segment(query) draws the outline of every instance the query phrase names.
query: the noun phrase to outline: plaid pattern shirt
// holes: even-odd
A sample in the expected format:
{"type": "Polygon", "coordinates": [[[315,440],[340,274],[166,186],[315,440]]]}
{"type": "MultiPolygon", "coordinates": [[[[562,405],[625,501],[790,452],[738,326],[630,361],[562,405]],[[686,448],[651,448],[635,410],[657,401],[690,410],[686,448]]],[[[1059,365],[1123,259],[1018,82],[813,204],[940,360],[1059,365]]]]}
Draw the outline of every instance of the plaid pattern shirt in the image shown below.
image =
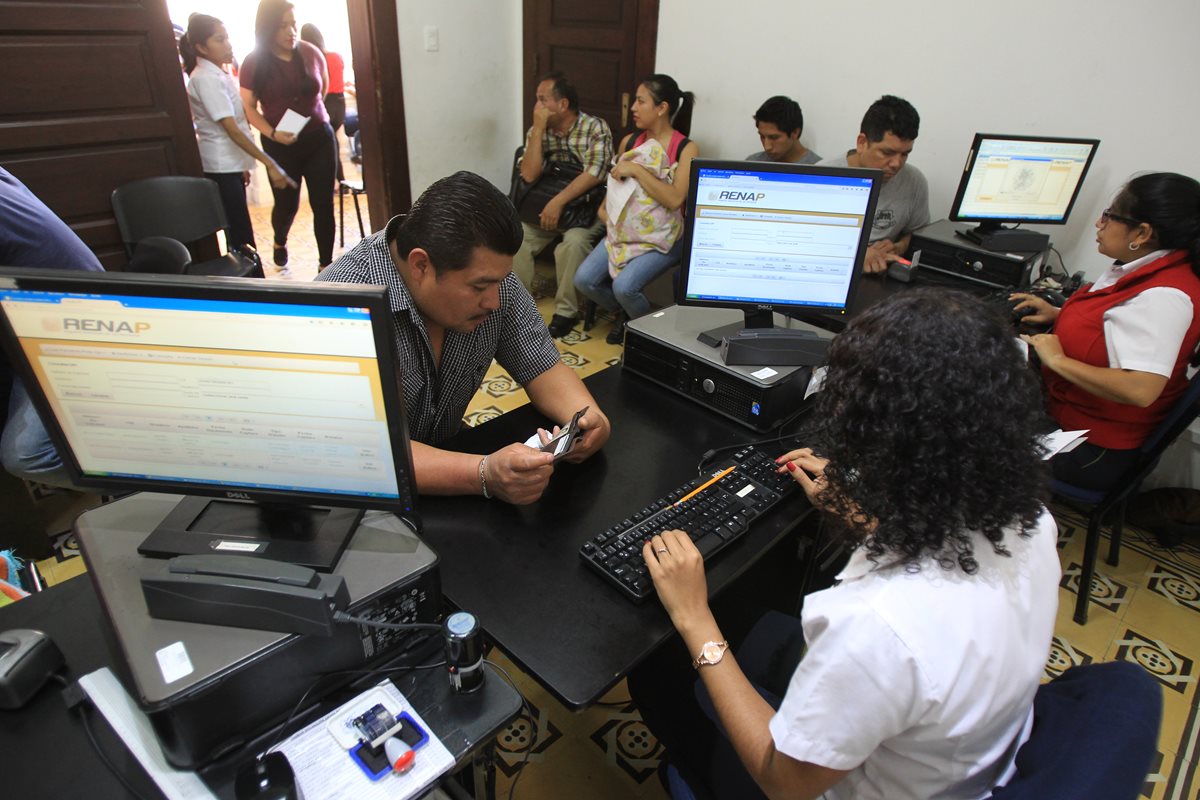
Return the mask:
{"type": "MultiPolygon", "coordinates": [[[[542,136],[543,157],[547,160],[574,162],[582,165],[584,170],[597,178],[602,178],[610,165],[613,152],[613,141],[608,125],[604,120],[579,111],[577,120],[565,135],[559,136],[548,125],[542,136]]],[[[527,133],[527,143],[534,132],[531,127],[527,133]]]]}
{"type": "Polygon", "coordinates": [[[488,315],[484,322],[470,333],[446,330],[440,367],[435,363],[425,324],[392,260],[388,241],[401,217],[396,217],[380,232],[366,238],[319,275],[316,280],[386,286],[394,323],[394,335],[405,399],[408,430],[412,440],[435,446],[460,430],[465,412],[494,357],[517,382],[524,385],[560,362],[560,356],[529,293],[511,271],[500,284],[500,308],[488,315]]]}

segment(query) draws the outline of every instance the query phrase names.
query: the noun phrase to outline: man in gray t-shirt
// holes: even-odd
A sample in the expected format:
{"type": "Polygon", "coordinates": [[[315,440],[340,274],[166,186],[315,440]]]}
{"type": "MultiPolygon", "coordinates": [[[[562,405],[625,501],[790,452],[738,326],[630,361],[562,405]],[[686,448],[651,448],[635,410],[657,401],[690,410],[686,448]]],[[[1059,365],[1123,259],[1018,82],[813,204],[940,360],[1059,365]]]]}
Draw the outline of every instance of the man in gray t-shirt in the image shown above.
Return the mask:
{"type": "Polygon", "coordinates": [[[770,98],[762,104],[754,116],[761,143],[764,149],[746,157],[747,161],[764,161],[806,164],[815,164],[822,159],[819,155],[805,147],[799,140],[803,130],[803,116],[799,104],[784,95],[770,98]]]}
{"type": "Polygon", "coordinates": [[[912,231],[930,222],[927,181],[917,167],[905,165],[919,131],[919,116],[911,104],[898,97],[886,95],[871,105],[863,119],[855,148],[844,155],[820,161],[821,166],[861,167],[881,170],[885,175],[879,196],[864,265],[865,272],[883,272],[908,249],[912,231]]]}

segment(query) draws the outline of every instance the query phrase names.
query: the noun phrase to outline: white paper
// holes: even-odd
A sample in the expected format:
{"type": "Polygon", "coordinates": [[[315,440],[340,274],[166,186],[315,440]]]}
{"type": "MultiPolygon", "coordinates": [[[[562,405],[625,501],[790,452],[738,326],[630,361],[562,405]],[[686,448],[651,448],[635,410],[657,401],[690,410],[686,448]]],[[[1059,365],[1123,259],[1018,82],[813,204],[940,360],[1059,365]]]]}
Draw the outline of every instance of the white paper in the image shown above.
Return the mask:
{"type": "Polygon", "coordinates": [[[454,766],[454,758],[403,696],[389,680],[310,724],[287,739],[277,749],[285,753],[295,772],[297,781],[307,800],[353,797],[357,800],[406,800],[417,797],[439,778],[454,766]],[[396,713],[406,711],[429,735],[429,740],[416,751],[415,767],[405,775],[388,774],[373,782],[352,759],[348,752],[329,731],[330,720],[341,721],[348,709],[359,708],[361,713],[377,702],[380,691],[386,696],[385,706],[396,713]]]}
{"type": "Polygon", "coordinates": [[[764,368],[751,373],[752,376],[760,380],[765,380],[778,374],[777,371],[769,367],[762,367],[764,368]]]}
{"type": "Polygon", "coordinates": [[[1048,459],[1057,454],[1069,452],[1077,447],[1085,441],[1088,430],[1070,431],[1064,431],[1060,429],[1043,437],[1042,444],[1048,449],[1044,458],[1048,459]]]}
{"type": "Polygon", "coordinates": [[[803,398],[806,399],[813,394],[820,390],[827,373],[828,368],[824,365],[816,368],[812,371],[810,379],[803,398]]]}
{"type": "Polygon", "coordinates": [[[79,682],[97,708],[143,767],[162,793],[170,800],[217,800],[213,794],[195,773],[175,769],[167,763],[149,720],[124,689],[109,669],[104,668],[82,677],[79,682]]]}
{"type": "Polygon", "coordinates": [[[274,129],[278,132],[289,133],[297,136],[309,121],[311,117],[303,116],[291,109],[287,109],[285,113],[274,129]]]}
{"type": "Polygon", "coordinates": [[[186,647],[182,641],[178,641],[159,650],[155,654],[165,684],[169,684],[181,679],[192,673],[194,668],[187,652],[186,647]]]}

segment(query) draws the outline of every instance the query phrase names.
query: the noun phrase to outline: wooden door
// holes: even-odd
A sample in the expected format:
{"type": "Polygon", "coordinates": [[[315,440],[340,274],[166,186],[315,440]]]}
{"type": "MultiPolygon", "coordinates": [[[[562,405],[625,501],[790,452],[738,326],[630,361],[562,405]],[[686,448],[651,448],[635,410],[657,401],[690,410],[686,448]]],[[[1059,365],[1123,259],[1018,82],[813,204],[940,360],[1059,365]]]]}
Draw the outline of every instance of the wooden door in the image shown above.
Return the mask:
{"type": "Polygon", "coordinates": [[[347,0],[363,157],[363,182],[366,190],[371,231],[381,230],[393,214],[407,213],[412,204],[401,72],[401,62],[396,3],[392,0],[347,0]]]}
{"type": "Polygon", "coordinates": [[[628,111],[638,79],[654,72],[659,1],[655,0],[524,0],[524,119],[527,127],[531,116],[537,79],[551,71],[563,71],[578,89],[580,110],[605,119],[617,140],[630,125],[628,111]]]}
{"type": "MultiPolygon", "coordinates": [[[[201,165],[173,32],[164,0],[52,2],[48,0],[0,1],[0,162],[71,226],[108,269],[119,269],[127,262],[110,204],[111,191],[130,180],[159,175],[201,175],[201,165]]],[[[215,238],[210,245],[215,256],[215,238]]]]}

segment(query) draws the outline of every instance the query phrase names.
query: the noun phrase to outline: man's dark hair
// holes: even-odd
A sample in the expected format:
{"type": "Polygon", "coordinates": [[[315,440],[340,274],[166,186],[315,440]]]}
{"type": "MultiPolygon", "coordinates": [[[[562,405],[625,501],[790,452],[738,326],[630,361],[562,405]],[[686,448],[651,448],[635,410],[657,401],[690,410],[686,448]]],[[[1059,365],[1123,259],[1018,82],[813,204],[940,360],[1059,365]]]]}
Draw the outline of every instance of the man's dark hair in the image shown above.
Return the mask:
{"type": "Polygon", "coordinates": [[[1048,483],[1040,434],[1050,429],[1037,382],[1017,344],[1009,323],[979,300],[959,291],[915,289],[894,295],[859,315],[833,342],[828,353],[828,372],[810,417],[821,426],[811,437],[816,452],[830,461],[824,472],[827,488],[818,496],[850,540],[861,544],[870,560],[882,565],[898,563],[915,570],[921,560],[932,559],[947,570],[977,571],[975,547],[987,544],[1003,555],[1005,535],[1015,529],[1023,536],[1035,529],[1048,483]]]}
{"type": "Polygon", "coordinates": [[[890,95],[884,95],[870,106],[863,118],[860,131],[867,136],[869,142],[880,142],[888,132],[903,140],[914,140],[918,136],[920,120],[919,115],[915,108],[904,99],[890,95]]]}
{"type": "Polygon", "coordinates": [[[438,274],[468,267],[474,248],[482,247],[497,253],[514,256],[522,243],[523,231],[517,212],[508,198],[487,180],[471,172],[461,171],[435,182],[425,190],[413,205],[396,230],[395,239],[401,257],[406,259],[413,248],[422,248],[427,252],[438,274]]]}
{"type": "Polygon", "coordinates": [[[801,108],[797,102],[786,96],[773,96],[764,102],[753,116],[756,123],[769,123],[774,125],[781,131],[789,135],[793,132],[802,135],[804,122],[801,108]]]}
{"type": "Polygon", "coordinates": [[[578,91],[562,71],[552,71],[542,76],[539,82],[552,81],[553,85],[552,89],[556,99],[567,99],[569,110],[578,111],[578,91]]]}

